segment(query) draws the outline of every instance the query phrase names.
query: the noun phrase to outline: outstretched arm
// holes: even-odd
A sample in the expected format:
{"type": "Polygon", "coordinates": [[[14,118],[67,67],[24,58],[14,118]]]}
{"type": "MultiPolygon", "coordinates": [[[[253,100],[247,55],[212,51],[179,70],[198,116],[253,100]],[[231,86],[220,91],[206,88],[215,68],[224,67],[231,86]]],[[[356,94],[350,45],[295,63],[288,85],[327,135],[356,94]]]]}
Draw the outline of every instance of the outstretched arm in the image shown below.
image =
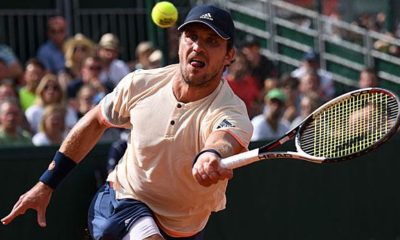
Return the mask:
{"type": "MultiPolygon", "coordinates": [[[[107,126],[102,123],[100,115],[100,110],[99,106],[97,106],[90,111],[76,124],[62,144],[59,151],[76,163],[79,163],[95,145],[107,127],[107,126]]],[[[16,217],[25,213],[29,209],[33,209],[37,211],[37,218],[38,224],[42,227],[46,227],[46,221],[45,216],[47,207],[51,198],[54,189],[42,182],[39,182],[27,192],[20,196],[19,200],[17,201],[9,215],[0,220],[6,225],[10,223],[16,217]]]]}
{"type": "Polygon", "coordinates": [[[209,186],[218,182],[219,180],[230,179],[233,177],[233,172],[232,170],[220,167],[219,163],[221,158],[225,158],[232,155],[242,152],[245,148],[229,133],[225,131],[216,131],[211,134],[206,141],[205,146],[203,149],[196,157],[194,165],[192,169],[192,173],[198,183],[204,186],[209,186]]]}

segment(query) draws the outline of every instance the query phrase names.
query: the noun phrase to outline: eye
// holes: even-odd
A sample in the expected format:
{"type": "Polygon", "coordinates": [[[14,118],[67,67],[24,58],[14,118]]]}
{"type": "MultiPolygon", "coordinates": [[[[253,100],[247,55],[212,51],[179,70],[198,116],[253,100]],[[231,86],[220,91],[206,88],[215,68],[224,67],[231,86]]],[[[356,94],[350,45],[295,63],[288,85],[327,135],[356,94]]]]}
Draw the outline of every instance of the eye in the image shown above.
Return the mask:
{"type": "Polygon", "coordinates": [[[188,32],[185,34],[187,39],[188,39],[192,42],[196,42],[198,40],[198,36],[196,34],[189,32],[188,32]]]}
{"type": "Polygon", "coordinates": [[[219,45],[218,37],[209,37],[208,39],[207,37],[207,42],[209,46],[214,47],[220,46],[219,45]]]}

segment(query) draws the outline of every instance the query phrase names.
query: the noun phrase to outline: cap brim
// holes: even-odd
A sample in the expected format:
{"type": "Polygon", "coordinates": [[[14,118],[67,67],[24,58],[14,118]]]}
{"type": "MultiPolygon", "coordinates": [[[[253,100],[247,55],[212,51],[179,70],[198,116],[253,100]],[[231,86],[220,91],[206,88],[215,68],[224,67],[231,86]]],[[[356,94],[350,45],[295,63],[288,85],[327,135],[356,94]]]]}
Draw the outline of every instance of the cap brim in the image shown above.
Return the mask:
{"type": "Polygon", "coordinates": [[[221,30],[220,29],[213,26],[206,21],[198,20],[192,20],[184,23],[178,27],[178,30],[181,31],[183,27],[187,26],[188,24],[195,23],[201,23],[206,25],[212,29],[215,32],[222,38],[225,40],[229,40],[231,38],[221,30]]]}

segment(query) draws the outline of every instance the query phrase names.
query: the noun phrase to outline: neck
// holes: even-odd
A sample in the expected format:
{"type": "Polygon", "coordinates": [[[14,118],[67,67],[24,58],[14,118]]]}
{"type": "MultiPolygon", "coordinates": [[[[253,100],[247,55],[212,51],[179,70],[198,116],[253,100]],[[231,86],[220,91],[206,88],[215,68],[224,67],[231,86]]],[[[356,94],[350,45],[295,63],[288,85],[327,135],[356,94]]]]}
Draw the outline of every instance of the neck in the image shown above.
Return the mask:
{"type": "Polygon", "coordinates": [[[219,86],[220,81],[213,81],[208,84],[200,86],[192,85],[185,82],[180,72],[178,70],[177,72],[174,76],[173,83],[173,92],[176,99],[180,102],[187,103],[196,101],[208,96],[209,95],[219,86]]]}

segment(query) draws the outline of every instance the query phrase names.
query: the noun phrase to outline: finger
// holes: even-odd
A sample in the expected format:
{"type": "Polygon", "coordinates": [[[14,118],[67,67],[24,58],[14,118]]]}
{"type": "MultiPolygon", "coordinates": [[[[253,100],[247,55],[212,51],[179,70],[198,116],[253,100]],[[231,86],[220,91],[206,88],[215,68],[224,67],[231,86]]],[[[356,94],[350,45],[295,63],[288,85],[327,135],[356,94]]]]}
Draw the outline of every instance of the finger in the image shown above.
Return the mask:
{"type": "Polygon", "coordinates": [[[211,161],[209,164],[205,164],[204,171],[204,172],[207,176],[207,178],[213,183],[217,183],[220,178],[218,171],[219,165],[218,161],[216,159],[215,161],[211,161]]]}
{"type": "Polygon", "coordinates": [[[15,208],[7,215],[7,216],[2,219],[1,218],[1,222],[5,225],[6,225],[13,221],[15,218],[16,217],[25,213],[26,210],[20,208],[22,207],[19,206],[15,208]]]}
{"type": "Polygon", "coordinates": [[[205,186],[207,187],[211,185],[209,178],[205,173],[202,167],[196,167],[192,169],[192,174],[195,178],[198,183],[203,186],[205,186]]]}
{"type": "Polygon", "coordinates": [[[37,221],[40,227],[45,227],[47,226],[46,221],[46,216],[45,218],[46,212],[46,210],[41,210],[43,209],[37,211],[37,221]]]}
{"type": "Polygon", "coordinates": [[[202,182],[200,181],[202,180],[197,168],[193,168],[192,170],[192,174],[195,178],[198,183],[202,182]]]}

